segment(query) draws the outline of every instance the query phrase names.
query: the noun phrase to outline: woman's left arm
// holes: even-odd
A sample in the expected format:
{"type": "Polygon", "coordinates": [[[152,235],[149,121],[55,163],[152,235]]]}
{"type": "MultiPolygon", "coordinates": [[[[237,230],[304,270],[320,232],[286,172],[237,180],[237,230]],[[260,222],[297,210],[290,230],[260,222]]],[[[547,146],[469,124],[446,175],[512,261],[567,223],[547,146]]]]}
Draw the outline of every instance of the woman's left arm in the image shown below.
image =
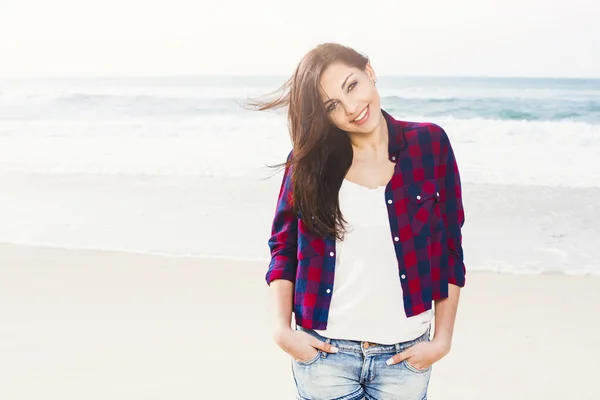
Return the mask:
{"type": "Polygon", "coordinates": [[[440,160],[438,172],[442,213],[447,231],[447,244],[449,252],[448,267],[448,297],[443,299],[435,300],[435,326],[433,342],[437,344],[444,351],[444,355],[450,351],[455,321],[460,294],[460,289],[466,284],[466,271],[462,243],[462,234],[461,230],[465,221],[465,216],[462,199],[462,191],[461,180],[458,165],[448,136],[443,129],[439,128],[441,133],[440,140],[440,160]]]}
{"type": "Polygon", "coordinates": [[[460,287],[449,283],[449,292],[447,298],[435,301],[435,330],[434,337],[431,342],[425,341],[420,342],[412,346],[400,353],[396,354],[386,361],[387,365],[397,364],[405,360],[414,368],[424,370],[447,355],[450,351],[454,325],[460,293],[460,287]]]}
{"type": "Polygon", "coordinates": [[[465,221],[465,216],[462,198],[462,188],[460,175],[457,162],[448,136],[442,128],[439,128],[441,132],[440,143],[440,160],[437,173],[440,196],[440,204],[441,210],[447,231],[447,244],[449,252],[448,267],[448,283],[464,288],[466,277],[466,270],[464,262],[464,257],[462,245],[462,234],[461,230],[465,221]]]}
{"type": "Polygon", "coordinates": [[[435,300],[435,323],[434,336],[431,342],[436,346],[440,353],[440,358],[446,355],[450,352],[455,322],[460,295],[461,288],[453,284],[448,284],[448,297],[443,299],[435,300]]]}

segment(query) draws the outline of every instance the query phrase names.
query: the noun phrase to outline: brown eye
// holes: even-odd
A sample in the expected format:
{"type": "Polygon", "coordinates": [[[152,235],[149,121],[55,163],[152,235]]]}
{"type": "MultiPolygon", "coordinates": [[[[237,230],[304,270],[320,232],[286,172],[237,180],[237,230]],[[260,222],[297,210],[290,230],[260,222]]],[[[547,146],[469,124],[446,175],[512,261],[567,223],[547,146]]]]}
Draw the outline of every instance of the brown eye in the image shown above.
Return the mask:
{"type": "Polygon", "coordinates": [[[335,109],[336,103],[332,103],[328,108],[329,113],[330,112],[334,110],[335,109]]]}
{"type": "Polygon", "coordinates": [[[350,91],[357,85],[357,81],[353,82],[350,86],[349,84],[348,91],[350,91]]]}

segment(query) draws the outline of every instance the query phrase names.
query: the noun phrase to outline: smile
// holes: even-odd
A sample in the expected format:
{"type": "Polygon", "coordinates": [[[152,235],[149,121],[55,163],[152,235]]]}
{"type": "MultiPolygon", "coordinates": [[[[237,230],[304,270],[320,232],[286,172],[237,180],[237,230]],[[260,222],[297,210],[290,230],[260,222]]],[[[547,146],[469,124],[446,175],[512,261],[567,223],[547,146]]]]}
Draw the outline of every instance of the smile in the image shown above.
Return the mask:
{"type": "Polygon", "coordinates": [[[369,106],[367,106],[361,113],[357,118],[352,121],[353,123],[360,124],[365,123],[368,118],[370,114],[369,111],[369,106]]]}

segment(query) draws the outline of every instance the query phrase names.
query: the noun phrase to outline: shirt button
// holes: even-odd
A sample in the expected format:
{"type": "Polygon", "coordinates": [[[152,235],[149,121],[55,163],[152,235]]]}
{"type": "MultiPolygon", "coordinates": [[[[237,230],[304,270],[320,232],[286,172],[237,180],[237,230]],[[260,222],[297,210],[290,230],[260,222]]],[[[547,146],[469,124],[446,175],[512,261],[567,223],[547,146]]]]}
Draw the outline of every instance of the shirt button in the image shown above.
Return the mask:
{"type": "Polygon", "coordinates": [[[388,204],[392,204],[393,201],[390,199],[389,201],[388,199],[388,204]]]}
{"type": "Polygon", "coordinates": [[[401,276],[401,279],[405,279],[406,277],[403,273],[401,276]]]}
{"type": "Polygon", "coordinates": [[[395,155],[394,157],[393,155],[391,159],[395,161],[396,159],[395,155]]]}
{"type": "Polygon", "coordinates": [[[394,237],[394,239],[397,243],[399,241],[399,237],[394,237]]]}
{"type": "Polygon", "coordinates": [[[332,258],[334,256],[334,252],[330,252],[329,254],[332,258]]]}
{"type": "Polygon", "coordinates": [[[439,192],[436,192],[436,195],[439,196],[439,192]]]}
{"type": "Polygon", "coordinates": [[[331,293],[331,289],[328,289],[327,288],[326,293],[330,294],[328,293],[331,293]]]}
{"type": "Polygon", "coordinates": [[[420,197],[422,196],[418,195],[416,196],[417,200],[420,200],[422,198],[420,197]]]}

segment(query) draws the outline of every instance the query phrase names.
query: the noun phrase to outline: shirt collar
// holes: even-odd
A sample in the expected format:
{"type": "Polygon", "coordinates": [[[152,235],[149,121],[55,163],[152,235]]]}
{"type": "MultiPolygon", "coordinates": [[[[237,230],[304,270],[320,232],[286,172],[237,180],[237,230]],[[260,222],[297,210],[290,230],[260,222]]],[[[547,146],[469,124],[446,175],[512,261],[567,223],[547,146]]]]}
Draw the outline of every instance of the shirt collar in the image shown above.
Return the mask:
{"type": "Polygon", "coordinates": [[[386,119],[388,130],[388,149],[390,154],[395,153],[405,147],[406,143],[403,130],[400,122],[395,119],[388,113],[385,110],[381,109],[382,113],[386,119]]]}

